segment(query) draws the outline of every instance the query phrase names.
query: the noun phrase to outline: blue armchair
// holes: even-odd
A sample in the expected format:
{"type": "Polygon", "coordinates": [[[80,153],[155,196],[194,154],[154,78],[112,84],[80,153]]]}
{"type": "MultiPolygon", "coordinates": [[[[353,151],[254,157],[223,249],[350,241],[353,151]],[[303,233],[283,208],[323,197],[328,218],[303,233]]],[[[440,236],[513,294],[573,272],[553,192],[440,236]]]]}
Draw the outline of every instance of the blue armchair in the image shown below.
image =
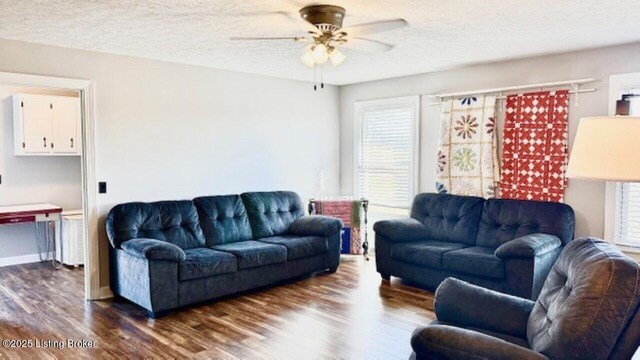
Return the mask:
{"type": "Polygon", "coordinates": [[[640,266],[633,260],[625,256],[614,246],[606,242],[591,238],[581,238],[568,244],[552,269],[537,300],[533,301],[485,289],[454,278],[448,278],[437,288],[435,302],[436,320],[427,326],[416,330],[411,339],[414,359],[630,359],[640,346],[640,266]]]}

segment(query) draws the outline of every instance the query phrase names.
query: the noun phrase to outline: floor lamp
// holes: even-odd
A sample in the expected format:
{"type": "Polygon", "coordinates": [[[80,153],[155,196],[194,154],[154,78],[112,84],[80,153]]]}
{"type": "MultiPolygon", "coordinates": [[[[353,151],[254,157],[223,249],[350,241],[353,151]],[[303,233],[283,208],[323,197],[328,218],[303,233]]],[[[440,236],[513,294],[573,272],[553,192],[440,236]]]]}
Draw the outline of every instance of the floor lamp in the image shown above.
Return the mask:
{"type": "Polygon", "coordinates": [[[570,156],[566,176],[573,179],[625,182],[640,182],[640,117],[616,116],[612,117],[588,117],[580,120],[573,147],[570,156]]]}
{"type": "Polygon", "coordinates": [[[577,179],[620,182],[640,182],[640,117],[618,116],[611,117],[590,117],[581,119],[578,125],[578,129],[570,156],[566,176],[572,179],[577,179]]]}

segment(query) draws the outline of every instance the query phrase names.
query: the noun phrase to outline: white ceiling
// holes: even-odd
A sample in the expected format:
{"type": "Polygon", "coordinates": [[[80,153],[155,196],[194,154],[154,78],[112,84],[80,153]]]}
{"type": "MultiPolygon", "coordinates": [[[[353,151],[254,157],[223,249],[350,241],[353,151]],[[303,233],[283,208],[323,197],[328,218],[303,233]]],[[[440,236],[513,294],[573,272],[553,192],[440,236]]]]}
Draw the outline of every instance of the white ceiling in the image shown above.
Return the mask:
{"type": "MultiPolygon", "coordinates": [[[[313,71],[303,65],[298,59],[302,45],[292,42],[230,42],[228,36],[285,36],[301,34],[295,25],[272,13],[279,11],[295,12],[305,5],[323,3],[303,0],[75,0],[0,0],[0,38],[163,60],[307,81],[313,80],[313,71]]],[[[387,53],[364,53],[344,50],[348,60],[335,70],[326,65],[325,82],[339,85],[432,71],[475,63],[640,41],[640,0],[389,0],[383,1],[361,0],[326,0],[330,4],[346,7],[345,26],[370,21],[401,17],[409,21],[409,27],[368,37],[399,44],[387,53]]]]}

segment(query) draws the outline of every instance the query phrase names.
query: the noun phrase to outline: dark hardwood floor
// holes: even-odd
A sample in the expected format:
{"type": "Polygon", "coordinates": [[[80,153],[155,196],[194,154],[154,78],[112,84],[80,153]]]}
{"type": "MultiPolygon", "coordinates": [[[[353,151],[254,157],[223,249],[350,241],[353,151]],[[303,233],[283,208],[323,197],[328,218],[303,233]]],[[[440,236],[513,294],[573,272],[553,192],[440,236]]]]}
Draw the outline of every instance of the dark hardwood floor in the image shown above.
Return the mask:
{"type": "Polygon", "coordinates": [[[390,282],[382,281],[375,269],[374,260],[367,262],[360,257],[345,256],[336,274],[320,274],[284,285],[174,312],[156,320],[146,318],[143,310],[123,300],[87,302],[83,300],[83,269],[52,270],[48,264],[32,264],[0,268],[0,339],[47,340],[87,340],[96,342],[96,348],[33,348],[27,349],[0,347],[0,358],[142,358],[261,359],[407,359],[411,351],[409,341],[412,330],[433,320],[433,294],[427,291],[404,285],[396,278],[390,282]]]}

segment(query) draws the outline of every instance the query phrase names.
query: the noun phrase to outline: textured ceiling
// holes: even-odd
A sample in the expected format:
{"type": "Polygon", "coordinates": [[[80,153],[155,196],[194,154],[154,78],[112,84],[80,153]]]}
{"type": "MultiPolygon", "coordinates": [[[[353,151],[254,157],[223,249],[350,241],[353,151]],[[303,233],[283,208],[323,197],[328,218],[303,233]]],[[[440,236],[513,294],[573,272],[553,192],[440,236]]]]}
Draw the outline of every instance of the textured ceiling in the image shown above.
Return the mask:
{"type": "MultiPolygon", "coordinates": [[[[316,2],[297,0],[245,0],[229,1],[207,0],[0,0],[0,38],[163,60],[307,81],[313,80],[313,72],[298,61],[302,45],[291,42],[230,42],[228,36],[285,36],[301,34],[296,25],[273,13],[277,11],[297,12],[299,8],[316,2]]],[[[332,1],[326,3],[344,6],[348,10],[344,25],[400,17],[410,22],[407,28],[369,36],[375,39],[399,44],[387,53],[367,53],[344,50],[348,60],[336,69],[326,66],[325,81],[334,84],[346,84],[425,72],[468,64],[640,41],[640,0],[430,0],[390,0],[384,1],[358,0],[332,1]]]]}

